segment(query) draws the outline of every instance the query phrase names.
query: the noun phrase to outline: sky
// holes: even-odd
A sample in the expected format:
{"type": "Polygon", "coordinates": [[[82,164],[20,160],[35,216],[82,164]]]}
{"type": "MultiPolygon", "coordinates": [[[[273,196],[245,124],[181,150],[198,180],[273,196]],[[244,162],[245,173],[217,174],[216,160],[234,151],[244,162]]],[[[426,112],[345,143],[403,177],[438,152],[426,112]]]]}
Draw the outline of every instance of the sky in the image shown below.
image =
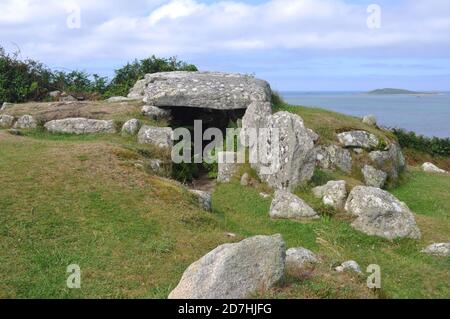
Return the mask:
{"type": "Polygon", "coordinates": [[[165,57],[174,56],[197,65],[200,70],[248,73],[267,80],[276,91],[362,91],[385,87],[425,90],[450,91],[450,0],[370,0],[236,0],[232,1],[190,0],[0,0],[0,45],[10,52],[20,49],[20,57],[37,59],[54,69],[70,70],[77,69],[112,77],[115,69],[136,58],[141,59],[153,55],[165,57]]]}

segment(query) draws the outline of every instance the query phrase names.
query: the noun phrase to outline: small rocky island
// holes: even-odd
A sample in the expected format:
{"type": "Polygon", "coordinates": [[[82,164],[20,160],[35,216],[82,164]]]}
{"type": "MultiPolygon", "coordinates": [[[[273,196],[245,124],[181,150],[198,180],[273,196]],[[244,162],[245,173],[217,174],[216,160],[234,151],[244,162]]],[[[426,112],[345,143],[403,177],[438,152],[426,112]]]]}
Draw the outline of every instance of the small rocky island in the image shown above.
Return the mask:
{"type": "Polygon", "coordinates": [[[367,92],[367,94],[376,95],[432,95],[439,94],[436,92],[432,92],[412,91],[403,89],[393,88],[384,88],[380,89],[377,89],[367,92]]]}

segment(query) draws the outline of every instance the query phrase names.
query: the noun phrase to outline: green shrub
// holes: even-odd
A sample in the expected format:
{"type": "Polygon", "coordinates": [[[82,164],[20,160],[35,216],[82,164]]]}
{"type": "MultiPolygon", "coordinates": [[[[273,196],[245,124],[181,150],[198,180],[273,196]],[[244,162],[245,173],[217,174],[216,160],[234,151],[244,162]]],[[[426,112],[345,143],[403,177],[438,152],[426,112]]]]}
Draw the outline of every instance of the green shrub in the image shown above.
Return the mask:
{"type": "Polygon", "coordinates": [[[57,90],[92,100],[114,96],[126,96],[136,81],[143,78],[145,74],[149,73],[173,71],[197,71],[196,66],[179,60],[175,57],[167,58],[158,58],[153,55],[149,58],[128,63],[123,67],[116,70],[114,77],[110,82],[108,78],[78,70],[68,72],[62,71],[53,71],[41,63],[30,59],[19,60],[19,52],[8,54],[0,45],[0,103],[6,102],[19,103],[30,101],[49,101],[48,93],[57,90]]]}
{"type": "Polygon", "coordinates": [[[422,135],[418,135],[414,132],[408,132],[402,129],[393,129],[392,131],[395,135],[400,143],[401,147],[409,148],[417,150],[434,156],[450,156],[450,138],[442,138],[434,137],[430,138],[422,135]]]}
{"type": "Polygon", "coordinates": [[[105,97],[116,96],[126,96],[130,90],[138,80],[143,79],[144,75],[150,73],[176,71],[198,71],[196,66],[179,60],[175,57],[167,58],[158,58],[153,55],[149,58],[141,60],[136,60],[131,63],[128,63],[120,69],[115,70],[115,76],[108,87],[105,93],[105,97]]]}

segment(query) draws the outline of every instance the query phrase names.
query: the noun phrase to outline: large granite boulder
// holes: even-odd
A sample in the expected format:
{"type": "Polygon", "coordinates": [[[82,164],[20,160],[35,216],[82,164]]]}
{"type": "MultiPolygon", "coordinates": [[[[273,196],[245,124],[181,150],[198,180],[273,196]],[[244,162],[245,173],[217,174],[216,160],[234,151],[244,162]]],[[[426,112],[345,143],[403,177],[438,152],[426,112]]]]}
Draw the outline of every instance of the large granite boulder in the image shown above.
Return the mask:
{"type": "Polygon", "coordinates": [[[169,127],[156,127],[145,125],[141,127],[138,133],[138,143],[143,144],[148,144],[156,146],[162,148],[171,148],[173,145],[173,130],[169,127]]]}
{"type": "Polygon", "coordinates": [[[353,131],[343,132],[337,135],[339,142],[345,147],[354,148],[358,148],[371,149],[376,148],[379,144],[379,139],[373,134],[366,131],[358,130],[353,131]]]}
{"type": "Polygon", "coordinates": [[[14,129],[33,129],[37,127],[37,121],[30,115],[24,115],[20,117],[19,118],[14,125],[14,129]]]}
{"type": "Polygon", "coordinates": [[[332,207],[336,209],[343,209],[344,207],[347,196],[346,183],[343,179],[338,181],[329,181],[324,185],[313,188],[313,193],[317,198],[321,198],[324,204],[332,207]]]}
{"type": "Polygon", "coordinates": [[[252,129],[267,128],[268,126],[269,118],[272,114],[272,106],[270,102],[252,102],[248,107],[242,119],[242,127],[245,131],[245,129],[252,129]]]}
{"type": "Polygon", "coordinates": [[[319,218],[316,212],[310,206],[297,196],[287,191],[283,190],[279,190],[275,192],[275,195],[271,205],[269,214],[271,218],[278,219],[298,219],[311,218],[315,219],[319,218]]]}
{"type": "MultiPolygon", "coordinates": [[[[269,84],[265,81],[246,75],[230,73],[210,72],[190,72],[178,71],[176,72],[165,72],[149,74],[145,76],[144,102],[155,106],[162,107],[166,106],[173,107],[191,107],[223,110],[244,109],[248,107],[251,103],[256,101],[263,102],[271,102],[271,90],[269,84]]],[[[143,83],[139,83],[136,90],[137,92],[143,83]]]]}
{"type": "Polygon", "coordinates": [[[392,142],[382,151],[373,151],[368,154],[375,168],[382,170],[387,173],[390,179],[395,180],[398,178],[399,173],[403,171],[406,167],[406,162],[403,154],[400,147],[397,142],[392,142]]]}
{"type": "Polygon", "coordinates": [[[8,115],[0,115],[0,128],[11,128],[13,125],[15,117],[8,115]]]}
{"type": "Polygon", "coordinates": [[[368,165],[365,165],[362,169],[361,171],[363,175],[365,185],[374,187],[381,188],[385,185],[387,178],[388,174],[381,170],[377,169],[372,166],[368,165]]]}
{"type": "Polygon", "coordinates": [[[313,139],[311,137],[310,130],[305,127],[302,119],[297,115],[287,112],[279,112],[269,117],[268,126],[268,134],[259,135],[258,152],[258,158],[256,162],[252,163],[252,167],[256,170],[260,178],[273,188],[290,190],[294,189],[297,185],[304,184],[312,178],[314,172],[316,161],[316,152],[313,139]]]}
{"type": "Polygon", "coordinates": [[[352,158],[349,150],[343,148],[337,145],[332,145],[324,146],[322,145],[317,147],[317,153],[316,157],[318,166],[324,169],[330,169],[332,170],[339,169],[344,172],[349,173],[352,169],[352,158]]]}
{"type": "Polygon", "coordinates": [[[272,236],[257,236],[246,239],[238,243],[226,244],[219,246],[189,266],[184,273],[178,285],[169,295],[169,299],[237,299],[248,298],[254,293],[268,289],[281,280],[284,275],[285,259],[285,244],[280,234],[272,236]]]}
{"type": "Polygon", "coordinates": [[[351,192],[345,205],[345,210],[358,218],[351,224],[354,228],[366,234],[378,236],[389,239],[402,238],[406,237],[416,239],[420,238],[420,232],[416,224],[414,216],[405,203],[402,202],[386,191],[374,187],[362,186],[356,186],[351,192]]]}
{"type": "Polygon", "coordinates": [[[422,169],[424,172],[435,173],[446,173],[446,171],[438,167],[432,163],[428,162],[426,162],[422,165],[422,169]]]}
{"type": "Polygon", "coordinates": [[[115,133],[114,121],[110,120],[98,120],[82,118],[65,118],[67,119],[54,120],[47,122],[44,126],[49,132],[54,133],[84,134],[111,133],[115,133]]]}

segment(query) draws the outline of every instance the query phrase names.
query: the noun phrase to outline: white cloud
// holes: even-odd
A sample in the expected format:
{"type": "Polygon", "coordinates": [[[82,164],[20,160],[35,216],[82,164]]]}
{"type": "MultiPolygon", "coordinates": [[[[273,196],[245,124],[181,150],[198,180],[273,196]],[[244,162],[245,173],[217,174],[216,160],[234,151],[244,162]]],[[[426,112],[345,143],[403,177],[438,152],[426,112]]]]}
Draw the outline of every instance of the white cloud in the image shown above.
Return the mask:
{"type": "Polygon", "coordinates": [[[450,3],[445,0],[409,0],[400,5],[382,5],[382,29],[369,30],[366,25],[367,14],[365,6],[338,0],[271,0],[258,4],[249,4],[242,0],[203,3],[199,0],[174,0],[170,1],[156,0],[139,1],[99,0],[95,1],[81,0],[2,0],[0,4],[0,45],[18,44],[26,55],[48,60],[59,60],[126,59],[154,54],[169,55],[205,54],[229,52],[233,53],[252,50],[296,50],[301,51],[314,50],[320,54],[326,53],[351,52],[358,50],[369,53],[376,48],[380,55],[386,52],[408,55],[416,51],[426,54],[428,50],[446,57],[450,50],[450,3]],[[71,30],[66,27],[67,5],[80,5],[82,23],[80,30],[71,30]]]}
{"type": "Polygon", "coordinates": [[[151,13],[149,17],[150,25],[154,25],[161,20],[166,19],[176,19],[182,17],[186,17],[191,15],[199,11],[205,7],[205,6],[192,0],[174,0],[167,4],[160,7],[151,13]]]}

